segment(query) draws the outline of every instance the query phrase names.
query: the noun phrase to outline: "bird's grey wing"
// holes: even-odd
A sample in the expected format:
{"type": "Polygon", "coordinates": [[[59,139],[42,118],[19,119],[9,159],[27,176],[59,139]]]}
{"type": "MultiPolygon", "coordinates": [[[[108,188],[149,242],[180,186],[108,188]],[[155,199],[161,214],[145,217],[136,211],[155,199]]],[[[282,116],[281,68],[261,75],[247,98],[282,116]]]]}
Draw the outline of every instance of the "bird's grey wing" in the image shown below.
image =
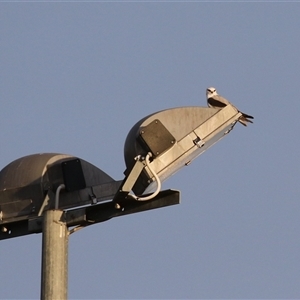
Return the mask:
{"type": "Polygon", "coordinates": [[[216,95],[212,97],[207,100],[208,104],[212,106],[213,107],[219,107],[221,108],[226,106],[231,103],[226,99],[223,97],[219,95],[216,95]]]}

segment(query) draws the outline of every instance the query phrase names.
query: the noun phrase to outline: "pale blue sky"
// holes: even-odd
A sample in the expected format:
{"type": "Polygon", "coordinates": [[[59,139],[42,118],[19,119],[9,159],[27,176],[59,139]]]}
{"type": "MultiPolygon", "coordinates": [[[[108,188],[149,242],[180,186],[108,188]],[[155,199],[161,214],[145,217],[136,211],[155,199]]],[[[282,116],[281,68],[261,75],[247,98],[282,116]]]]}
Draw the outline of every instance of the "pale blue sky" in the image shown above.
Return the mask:
{"type": "MultiPolygon", "coordinates": [[[[163,109],[181,106],[206,106],[205,88],[213,86],[240,109],[254,116],[254,124],[246,128],[238,124],[230,134],[190,165],[164,183],[163,188],[172,188],[181,190],[181,205],[114,219],[88,228],[71,235],[69,247],[69,299],[131,298],[300,298],[300,264],[299,217],[300,209],[299,160],[300,106],[298,96],[300,70],[300,3],[242,2],[211,3],[199,2],[96,2],[36,2],[0,3],[0,90],[1,108],[0,112],[1,142],[0,170],[14,159],[30,154],[44,152],[68,153],[86,160],[100,168],[116,179],[123,179],[124,164],[123,147],[126,136],[132,126],[144,116],[163,109]]],[[[0,280],[0,298],[5,299],[38,299],[40,294],[41,238],[40,234],[1,241],[0,254],[1,271],[0,280]]]]}

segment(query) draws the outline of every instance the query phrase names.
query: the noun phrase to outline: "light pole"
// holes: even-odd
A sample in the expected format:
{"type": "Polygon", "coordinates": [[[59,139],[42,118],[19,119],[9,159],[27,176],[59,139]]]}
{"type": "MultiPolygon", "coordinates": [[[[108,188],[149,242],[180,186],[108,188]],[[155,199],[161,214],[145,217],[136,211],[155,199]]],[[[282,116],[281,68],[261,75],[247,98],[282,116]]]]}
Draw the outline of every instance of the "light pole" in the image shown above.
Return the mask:
{"type": "Polygon", "coordinates": [[[41,299],[44,300],[63,299],[67,299],[68,269],[68,240],[69,234],[65,218],[65,213],[61,210],[51,210],[44,211],[43,220],[43,229],[42,252],[42,267],[41,290],[41,299]]]}
{"type": "Polygon", "coordinates": [[[116,181],[103,171],[84,160],[73,156],[53,153],[36,154],[23,157],[12,162],[0,171],[0,240],[35,233],[43,232],[42,256],[41,300],[58,300],[67,299],[68,265],[68,239],[70,234],[81,228],[108,220],[112,218],[177,204],[180,202],[180,191],[170,190],[161,191],[161,182],[185,166],[231,131],[241,115],[233,106],[228,105],[221,110],[212,108],[194,107],[186,107],[170,109],[152,114],[142,119],[133,126],[126,139],[124,151],[126,167],[125,178],[121,181],[116,181]]]}

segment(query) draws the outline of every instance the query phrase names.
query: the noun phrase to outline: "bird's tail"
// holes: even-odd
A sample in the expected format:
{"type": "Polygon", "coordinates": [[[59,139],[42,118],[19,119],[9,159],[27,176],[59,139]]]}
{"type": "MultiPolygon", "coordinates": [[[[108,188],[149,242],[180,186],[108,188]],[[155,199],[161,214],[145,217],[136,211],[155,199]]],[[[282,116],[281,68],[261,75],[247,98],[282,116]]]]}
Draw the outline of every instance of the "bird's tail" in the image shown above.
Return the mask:
{"type": "MultiPolygon", "coordinates": [[[[254,117],[250,115],[244,114],[246,113],[241,112],[243,116],[243,117],[251,119],[254,119],[254,117]]],[[[253,122],[252,121],[252,123],[253,123],[253,122]]]]}
{"type": "Polygon", "coordinates": [[[248,115],[244,113],[240,112],[242,113],[242,115],[239,119],[238,121],[242,124],[242,125],[247,126],[247,123],[252,123],[254,122],[248,119],[254,119],[254,117],[250,115],[248,115]]]}

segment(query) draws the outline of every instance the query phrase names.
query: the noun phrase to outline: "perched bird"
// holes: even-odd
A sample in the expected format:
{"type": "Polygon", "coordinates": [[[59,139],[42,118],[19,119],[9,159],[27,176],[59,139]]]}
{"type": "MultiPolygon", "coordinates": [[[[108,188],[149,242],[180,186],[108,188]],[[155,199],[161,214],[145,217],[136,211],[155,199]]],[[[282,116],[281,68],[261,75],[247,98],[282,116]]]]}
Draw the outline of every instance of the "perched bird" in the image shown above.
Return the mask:
{"type": "MultiPolygon", "coordinates": [[[[230,104],[232,105],[228,100],[223,97],[219,95],[214,87],[208,87],[206,91],[207,103],[209,107],[214,108],[222,108],[230,104]]],[[[238,120],[242,125],[247,126],[247,122],[253,123],[250,119],[254,119],[254,117],[250,115],[248,115],[240,111],[234,106],[237,110],[237,111],[241,113],[242,115],[238,120]]]]}

